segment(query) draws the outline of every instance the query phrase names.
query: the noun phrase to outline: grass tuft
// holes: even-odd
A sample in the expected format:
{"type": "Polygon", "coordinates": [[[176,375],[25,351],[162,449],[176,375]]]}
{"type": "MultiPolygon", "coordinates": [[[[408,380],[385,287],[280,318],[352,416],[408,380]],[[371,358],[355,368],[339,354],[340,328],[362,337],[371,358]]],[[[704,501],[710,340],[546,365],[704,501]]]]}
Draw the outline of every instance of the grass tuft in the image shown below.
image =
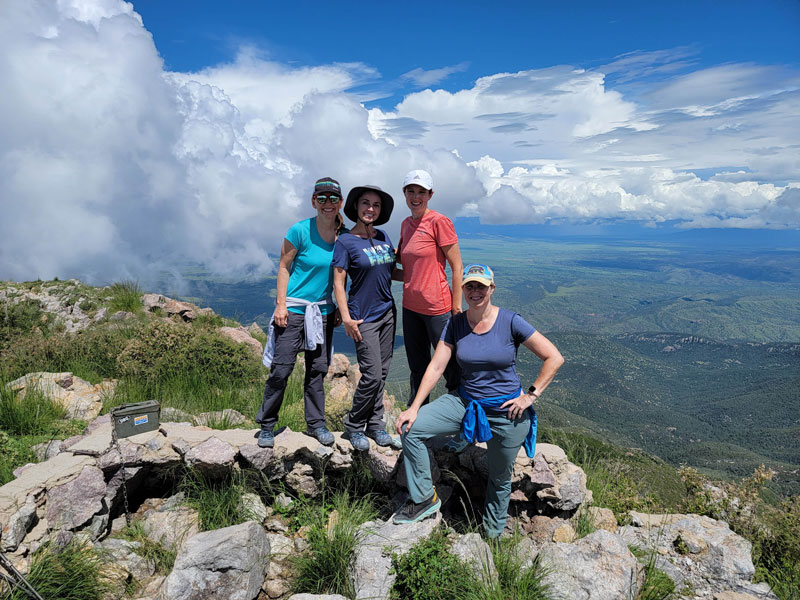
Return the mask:
{"type": "Polygon", "coordinates": [[[299,593],[322,594],[339,594],[351,598],[356,594],[351,579],[351,573],[361,535],[358,529],[361,524],[374,518],[376,513],[370,496],[354,497],[347,493],[337,493],[332,499],[330,513],[324,503],[309,514],[310,518],[310,528],[308,534],[309,547],[307,551],[293,560],[297,575],[293,583],[293,589],[299,593]]]}
{"type": "Polygon", "coordinates": [[[145,559],[153,561],[157,575],[166,575],[172,570],[177,553],[177,550],[169,550],[162,545],[150,539],[146,534],[143,526],[141,522],[136,522],[127,527],[123,530],[122,535],[127,540],[139,543],[139,546],[133,550],[145,559]]]}
{"type": "Polygon", "coordinates": [[[51,430],[54,422],[65,418],[66,410],[58,403],[44,395],[39,389],[28,389],[24,395],[19,395],[10,388],[4,378],[0,377],[0,428],[11,435],[33,435],[46,433],[51,430]]]}
{"type": "Polygon", "coordinates": [[[234,471],[227,477],[219,479],[210,478],[195,470],[188,470],[178,486],[186,495],[188,505],[198,511],[201,531],[209,531],[243,523],[254,518],[254,515],[242,506],[242,495],[249,492],[264,496],[272,496],[270,485],[263,473],[254,470],[234,471]]]}
{"type": "Polygon", "coordinates": [[[110,287],[111,298],[109,306],[111,312],[124,311],[134,313],[139,312],[143,306],[141,297],[143,292],[137,281],[127,280],[114,283],[110,287]]]}
{"type": "MultiPolygon", "coordinates": [[[[88,545],[72,542],[58,551],[50,546],[44,546],[36,552],[31,568],[26,578],[42,597],[49,600],[99,600],[113,588],[103,573],[103,566],[96,551],[88,545]]],[[[20,590],[15,590],[8,595],[8,600],[29,600],[28,596],[20,590]]]]}

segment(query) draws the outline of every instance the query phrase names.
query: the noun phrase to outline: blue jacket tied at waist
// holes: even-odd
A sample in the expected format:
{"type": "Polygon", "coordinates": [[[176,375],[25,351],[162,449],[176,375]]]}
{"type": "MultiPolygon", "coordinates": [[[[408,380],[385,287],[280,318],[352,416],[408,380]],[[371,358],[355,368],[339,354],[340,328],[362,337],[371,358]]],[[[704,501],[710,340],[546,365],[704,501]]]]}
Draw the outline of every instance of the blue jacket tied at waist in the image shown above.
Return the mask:
{"type": "MultiPolygon", "coordinates": [[[[469,402],[462,424],[461,437],[470,443],[487,441],[493,437],[486,414],[484,409],[498,409],[508,400],[519,397],[522,390],[506,395],[482,399],[478,399],[471,396],[460,386],[458,391],[460,396],[469,402]]],[[[533,458],[535,451],[537,427],[537,417],[534,409],[530,406],[528,409],[531,415],[531,422],[529,431],[523,444],[528,457],[533,458]]]]}

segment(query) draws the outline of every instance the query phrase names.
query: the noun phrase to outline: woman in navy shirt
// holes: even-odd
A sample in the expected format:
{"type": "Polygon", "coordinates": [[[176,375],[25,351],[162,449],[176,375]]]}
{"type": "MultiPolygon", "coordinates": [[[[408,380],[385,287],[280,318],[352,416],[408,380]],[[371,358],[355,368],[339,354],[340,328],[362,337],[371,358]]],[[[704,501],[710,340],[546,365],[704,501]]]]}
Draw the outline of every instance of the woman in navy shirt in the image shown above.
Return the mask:
{"type": "Polygon", "coordinates": [[[361,376],[353,397],[353,406],[344,419],[345,436],[356,450],[369,450],[369,436],[382,446],[392,445],[395,441],[385,430],[383,397],[386,378],[392,357],[396,322],[396,310],[391,290],[392,277],[395,267],[395,249],[386,232],[374,227],[388,222],[395,204],[391,196],[376,186],[367,185],[354,188],[348,194],[344,209],[345,215],[356,224],[348,233],[340,235],[335,244],[333,261],[334,273],[333,288],[347,335],[354,340],[361,376]],[[351,280],[349,295],[344,294],[347,275],[351,280]]]}
{"type": "Polygon", "coordinates": [[[533,458],[536,430],[536,418],[532,405],[550,383],[564,361],[557,348],[518,314],[493,305],[491,299],[495,289],[493,274],[487,265],[471,264],[464,268],[462,283],[468,310],[452,317],[446,326],[411,406],[397,417],[396,427],[402,438],[410,500],[394,516],[394,523],[412,523],[435,514],[441,504],[431,480],[430,465],[425,441],[440,434],[460,435],[467,442],[487,442],[488,480],[482,525],[488,537],[493,538],[501,534],[505,525],[511,489],[511,474],[520,447],[524,446],[529,457],[533,458]],[[461,382],[457,395],[445,394],[432,403],[421,408],[424,399],[439,380],[453,353],[461,370],[461,382]],[[515,367],[518,345],[523,345],[544,361],[534,384],[524,394],[515,367]]]}

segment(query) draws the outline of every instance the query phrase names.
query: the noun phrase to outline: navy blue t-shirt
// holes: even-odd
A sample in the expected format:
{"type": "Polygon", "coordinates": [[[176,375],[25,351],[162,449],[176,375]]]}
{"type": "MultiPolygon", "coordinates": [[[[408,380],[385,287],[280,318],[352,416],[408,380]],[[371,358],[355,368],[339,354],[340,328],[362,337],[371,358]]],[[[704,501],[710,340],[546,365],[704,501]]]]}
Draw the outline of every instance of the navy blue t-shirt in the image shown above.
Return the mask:
{"type": "Polygon", "coordinates": [[[535,328],[515,312],[500,308],[495,322],[489,331],[481,334],[474,333],[468,321],[466,312],[457,314],[450,319],[442,332],[441,339],[454,347],[455,355],[461,370],[461,384],[468,395],[477,399],[493,398],[513,393],[520,389],[521,383],[515,367],[518,346],[535,333],[535,328]]]}
{"type": "Polygon", "coordinates": [[[391,278],[395,263],[395,250],[387,234],[382,230],[376,229],[374,239],[364,239],[349,233],[340,234],[335,245],[332,266],[344,268],[351,280],[348,296],[348,307],[351,317],[356,320],[362,319],[366,322],[375,321],[394,305],[391,289],[391,278]]]}

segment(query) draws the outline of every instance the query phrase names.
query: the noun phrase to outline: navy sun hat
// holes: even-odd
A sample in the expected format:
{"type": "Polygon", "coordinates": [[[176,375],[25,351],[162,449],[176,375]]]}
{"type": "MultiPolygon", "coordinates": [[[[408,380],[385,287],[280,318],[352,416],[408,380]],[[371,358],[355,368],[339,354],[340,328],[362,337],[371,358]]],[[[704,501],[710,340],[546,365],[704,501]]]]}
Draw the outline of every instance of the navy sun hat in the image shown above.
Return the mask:
{"type": "Polygon", "coordinates": [[[372,226],[382,225],[389,221],[394,205],[393,197],[378,186],[364,185],[351,189],[347,197],[343,212],[354,223],[358,223],[357,203],[363,193],[369,191],[377,193],[381,199],[381,209],[380,214],[372,226]]]}

